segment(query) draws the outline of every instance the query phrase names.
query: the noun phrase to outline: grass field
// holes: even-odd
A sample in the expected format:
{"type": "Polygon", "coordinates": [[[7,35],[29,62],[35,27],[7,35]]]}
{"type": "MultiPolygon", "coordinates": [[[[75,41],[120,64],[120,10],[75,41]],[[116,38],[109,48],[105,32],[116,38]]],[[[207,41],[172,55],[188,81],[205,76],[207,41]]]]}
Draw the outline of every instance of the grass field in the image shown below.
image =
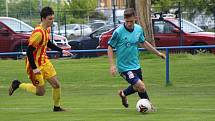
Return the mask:
{"type": "Polygon", "coordinates": [[[138,97],[136,94],[128,97],[130,106],[128,109],[123,108],[117,93],[118,89],[127,88],[127,84],[120,76],[112,77],[109,74],[109,70],[107,57],[88,59],[64,59],[52,60],[62,84],[62,105],[69,111],[57,113],[52,112],[52,108],[51,87],[47,84],[46,96],[41,97],[35,96],[22,90],[17,90],[11,98],[7,92],[10,81],[16,78],[29,83],[24,67],[24,60],[0,60],[0,120],[3,121],[215,121],[215,74],[215,56],[211,55],[195,55],[197,56],[183,54],[185,55],[171,55],[170,64],[170,79],[173,85],[169,86],[165,86],[165,62],[160,59],[153,56],[147,56],[141,61],[144,72],[143,74],[149,95],[153,103],[157,108],[157,112],[144,114],[136,112],[135,107],[138,97]]]}

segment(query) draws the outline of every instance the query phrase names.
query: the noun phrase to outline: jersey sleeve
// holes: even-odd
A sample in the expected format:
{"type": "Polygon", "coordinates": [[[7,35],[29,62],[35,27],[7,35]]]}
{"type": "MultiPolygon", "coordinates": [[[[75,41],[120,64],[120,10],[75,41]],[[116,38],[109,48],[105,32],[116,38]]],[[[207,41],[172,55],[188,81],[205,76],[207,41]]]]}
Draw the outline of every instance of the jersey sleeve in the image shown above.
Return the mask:
{"type": "Polygon", "coordinates": [[[40,44],[42,41],[42,37],[43,39],[42,34],[40,31],[35,31],[37,32],[33,32],[29,39],[29,46],[31,46],[37,48],[40,44]]]}
{"type": "Polygon", "coordinates": [[[144,32],[141,28],[141,33],[139,38],[139,42],[142,43],[145,41],[144,32]]]}
{"type": "Polygon", "coordinates": [[[108,45],[114,48],[115,48],[119,39],[119,35],[115,30],[111,38],[108,42],[108,45]]]}

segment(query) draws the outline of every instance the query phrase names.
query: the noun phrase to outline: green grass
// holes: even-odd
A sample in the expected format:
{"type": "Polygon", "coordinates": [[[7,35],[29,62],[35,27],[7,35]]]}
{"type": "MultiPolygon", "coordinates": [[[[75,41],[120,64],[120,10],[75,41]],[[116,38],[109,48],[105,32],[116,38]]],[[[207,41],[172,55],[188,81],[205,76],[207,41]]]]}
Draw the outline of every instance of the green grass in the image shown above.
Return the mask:
{"type": "Polygon", "coordinates": [[[0,60],[0,120],[3,121],[214,121],[215,117],[215,100],[214,96],[215,92],[215,78],[214,74],[215,66],[215,56],[211,55],[196,55],[182,54],[180,55],[170,55],[170,78],[172,85],[170,86],[165,86],[165,61],[151,55],[141,57],[142,69],[144,70],[143,74],[148,92],[153,103],[157,108],[157,112],[144,114],[136,112],[135,105],[139,97],[135,94],[128,97],[130,106],[128,109],[123,108],[117,93],[118,89],[126,88],[128,84],[119,76],[111,77],[109,73],[108,59],[105,57],[89,59],[64,59],[52,60],[52,62],[55,67],[62,85],[62,105],[69,111],[57,113],[52,112],[52,105],[51,87],[47,82],[46,95],[42,97],[35,96],[22,90],[17,90],[13,96],[8,96],[8,92],[7,92],[10,81],[16,78],[26,82],[30,82],[27,77],[24,66],[24,60],[0,60]]]}

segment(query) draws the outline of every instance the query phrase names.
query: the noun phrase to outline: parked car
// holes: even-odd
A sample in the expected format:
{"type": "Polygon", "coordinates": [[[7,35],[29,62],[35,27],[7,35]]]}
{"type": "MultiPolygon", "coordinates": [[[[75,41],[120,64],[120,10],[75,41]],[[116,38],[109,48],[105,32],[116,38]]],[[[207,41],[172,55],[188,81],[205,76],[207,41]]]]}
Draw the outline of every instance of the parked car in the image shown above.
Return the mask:
{"type": "Polygon", "coordinates": [[[207,15],[204,13],[199,14],[198,16],[194,17],[194,19],[193,23],[200,27],[200,28],[205,29],[212,29],[215,23],[214,16],[212,15],[207,15]]]}
{"type": "MultiPolygon", "coordinates": [[[[155,43],[157,47],[176,46],[180,46],[180,32],[179,21],[177,18],[173,18],[172,17],[168,18],[154,18],[152,19],[153,25],[154,35],[155,39],[155,43]]],[[[185,46],[211,45],[215,45],[215,33],[211,32],[205,32],[200,28],[197,26],[193,24],[188,21],[182,19],[182,37],[183,39],[182,44],[185,46]]],[[[111,37],[113,32],[115,29],[113,29],[109,31],[104,33],[100,36],[98,49],[106,49],[108,46],[108,41],[111,37]]],[[[211,52],[215,53],[215,50],[213,49],[208,49],[204,48],[206,49],[193,49],[188,51],[194,54],[198,52],[211,52]]]]}
{"type": "MultiPolygon", "coordinates": [[[[34,28],[27,24],[22,21],[15,18],[5,17],[0,17],[0,52],[25,52],[27,48],[28,40],[32,32],[34,28]]],[[[71,48],[68,43],[68,41],[65,37],[58,35],[57,35],[53,34],[55,35],[50,35],[50,39],[52,40],[54,44],[60,47],[65,49],[69,49],[71,48]]]]}
{"type": "Polygon", "coordinates": [[[95,20],[91,23],[89,23],[89,25],[92,30],[93,31],[105,25],[106,25],[106,21],[100,20],[95,20]]]}
{"type": "Polygon", "coordinates": [[[92,31],[92,29],[90,28],[91,27],[85,24],[66,24],[68,25],[64,25],[60,26],[59,34],[64,36],[68,38],[69,39],[73,38],[75,36],[82,36],[90,34],[92,31]]]}
{"type": "MultiPolygon", "coordinates": [[[[103,26],[97,29],[91,33],[85,36],[81,37],[79,37],[70,41],[69,42],[70,47],[71,45],[71,49],[76,50],[85,50],[96,49],[98,45],[99,41],[99,36],[104,32],[109,30],[113,28],[113,26],[111,25],[106,25],[104,26],[103,26]]],[[[98,55],[95,53],[77,53],[75,54],[74,55],[75,58],[88,57],[94,57],[98,55]]]]}

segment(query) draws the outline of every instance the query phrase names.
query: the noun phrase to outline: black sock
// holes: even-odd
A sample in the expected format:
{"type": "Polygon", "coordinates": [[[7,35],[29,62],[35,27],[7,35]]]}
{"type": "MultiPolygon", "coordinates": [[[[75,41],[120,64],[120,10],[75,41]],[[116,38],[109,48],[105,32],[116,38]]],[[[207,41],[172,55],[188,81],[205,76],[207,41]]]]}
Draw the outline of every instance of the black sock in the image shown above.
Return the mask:
{"type": "Polygon", "coordinates": [[[148,99],[149,101],[149,98],[147,92],[147,91],[143,92],[138,92],[139,97],[142,99],[148,99]]]}
{"type": "Polygon", "coordinates": [[[131,84],[128,88],[127,86],[127,89],[123,90],[123,92],[125,96],[135,93],[137,91],[134,90],[132,85],[131,84]]]}

